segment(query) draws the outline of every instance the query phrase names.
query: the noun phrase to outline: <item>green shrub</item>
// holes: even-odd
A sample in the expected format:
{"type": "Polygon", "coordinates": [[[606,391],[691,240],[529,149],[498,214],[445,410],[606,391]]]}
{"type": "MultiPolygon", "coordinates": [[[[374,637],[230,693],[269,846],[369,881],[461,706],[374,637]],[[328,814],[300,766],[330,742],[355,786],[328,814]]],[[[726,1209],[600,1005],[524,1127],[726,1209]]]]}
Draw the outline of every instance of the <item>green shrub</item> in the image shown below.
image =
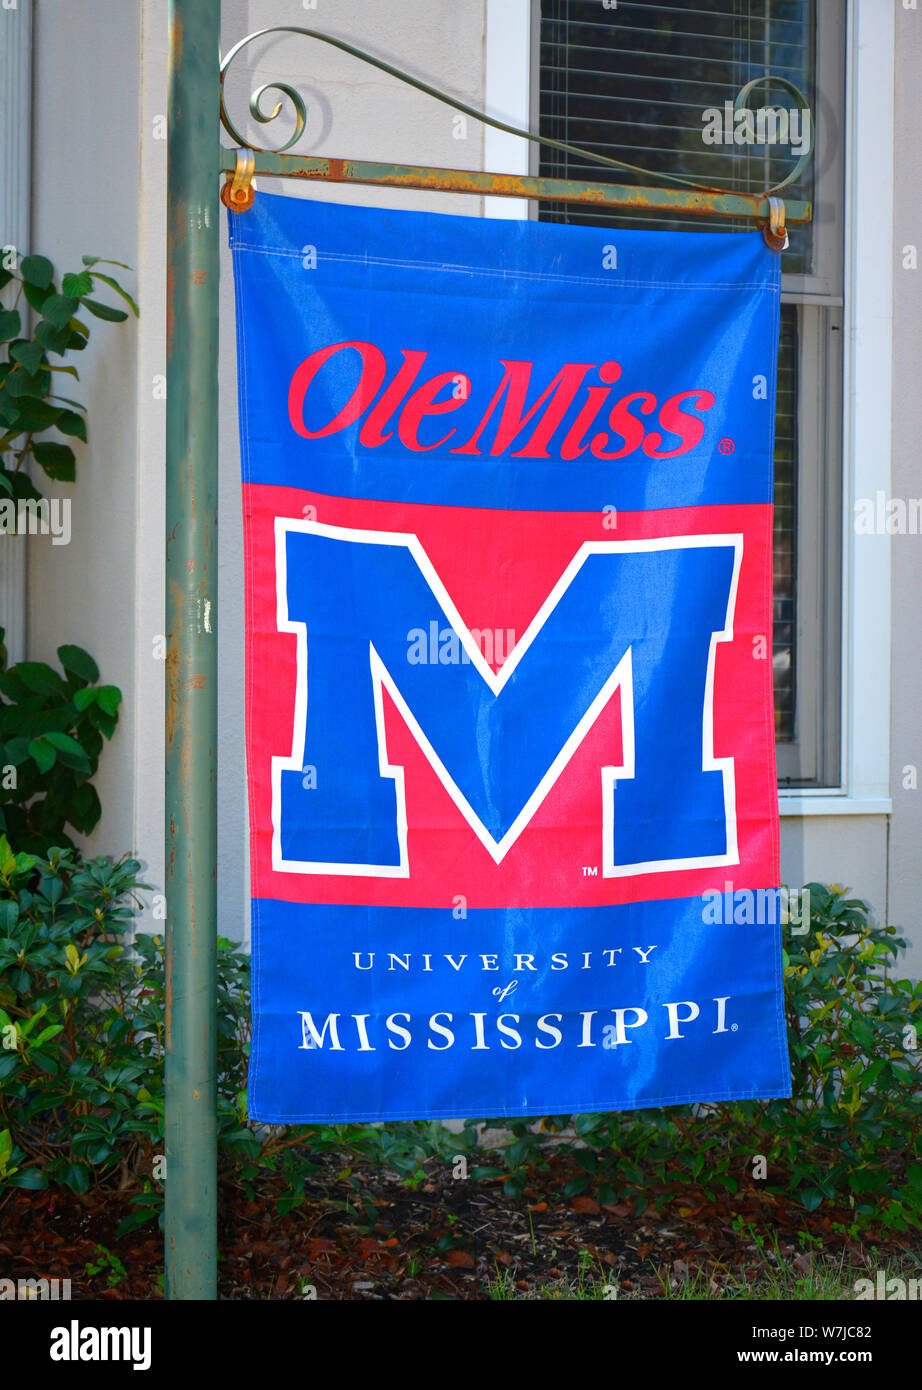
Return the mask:
{"type": "Polygon", "coordinates": [[[0,627],[0,830],[18,850],[35,854],[46,854],[51,846],[73,846],[65,829],[66,825],[86,835],[95,827],[100,815],[100,802],[89,777],[95,774],[104,739],[110,739],[116,727],[121,691],[113,685],[98,685],[99,671],[90,655],[75,645],[58,647],[61,674],[44,662],[24,661],[9,667],[0,627]]]}
{"type": "MultiPolygon", "coordinates": [[[[77,314],[85,310],[99,320],[118,322],[128,318],[127,312],[95,299],[96,280],[116,293],[137,317],[138,309],[133,299],[112,276],[93,268],[101,264],[124,267],[121,263],[84,255],[82,271],[63,275],[59,293],[53,264],[43,255],[24,256],[18,268],[0,267],[0,346],[4,350],[0,366],[0,499],[39,499],[41,494],[22,465],[30,459],[49,477],[60,482],[75,481],[75,455],[69,444],[59,440],[35,439],[52,428],[64,437],[87,441],[87,430],[80,403],[60,395],[54,390],[58,373],[80,380],[74,364],[50,361],[51,356],[62,359],[86,348],[91,329],[77,314]],[[29,336],[21,336],[27,309],[34,311],[34,326],[29,336]]],[[[13,510],[15,523],[6,529],[16,530],[18,504],[13,510]]]]}
{"type": "Polygon", "coordinates": [[[72,850],[53,850],[46,861],[24,853],[12,854],[5,838],[0,839],[0,1128],[8,1134],[3,1181],[23,1188],[64,1185],[84,1194],[98,1178],[151,1155],[157,1130],[141,1101],[142,1084],[158,1066],[163,1034],[162,1004],[144,984],[144,956],[131,960],[120,941],[130,929],[139,889],[137,862],[127,858],[114,865],[100,858],[82,863],[72,850]]]}
{"type": "MultiPolygon", "coordinates": [[[[132,1193],[136,1213],[122,1225],[127,1229],[155,1217],[162,1205],[164,1080],[164,937],[139,933],[130,941],[133,915],[142,889],[137,860],[82,860],[72,849],[54,849],[47,858],[13,852],[0,836],[0,1187],[67,1187],[80,1195],[113,1181],[132,1193]]],[[[216,1021],[218,1116],[220,1172],[248,1189],[259,1175],[274,1171],[284,1178],[278,1204],[283,1213],[302,1203],[305,1177],[320,1154],[333,1150],[383,1158],[408,1173],[433,1152],[457,1153],[460,1140],[441,1126],[399,1127],[396,1135],[368,1126],[324,1126],[315,1128],[249,1127],[245,1090],[250,1031],[249,956],[219,938],[216,1021]]],[[[357,1205],[365,1199],[357,1184],[357,1205]]]]}
{"type": "MultiPolygon", "coordinates": [[[[558,1132],[571,1126],[585,1147],[573,1150],[583,1173],[567,1184],[566,1197],[592,1189],[604,1201],[633,1200],[639,1212],[652,1201],[658,1208],[693,1186],[712,1196],[755,1186],[795,1200],[809,1212],[825,1203],[847,1209],[853,1232],[878,1223],[897,1230],[922,1227],[922,1090],[916,1032],[922,1000],[922,985],[890,977],[887,971],[906,944],[891,927],[875,927],[867,903],[847,897],[840,888],[810,883],[810,930],[803,936],[787,935],[784,963],[787,1020],[794,1095],[789,1099],[681,1107],[628,1113],[548,1117],[541,1129],[558,1132]],[[767,1161],[765,1181],[754,1182],[754,1159],[759,1154],[767,1161]]],[[[505,1152],[508,1195],[518,1195],[543,1159],[542,1135],[533,1133],[529,1120],[506,1121],[516,1140],[505,1152]]]]}
{"type": "MultiPolygon", "coordinates": [[[[605,1203],[632,1199],[638,1211],[696,1190],[711,1198],[753,1186],[753,1157],[767,1159],[765,1188],[811,1211],[825,1203],[849,1212],[847,1227],[854,1234],[877,1223],[897,1231],[922,1226],[922,1094],[914,1028],[922,1002],[922,986],[889,977],[887,970],[905,943],[891,929],[874,926],[865,903],[812,883],[809,933],[789,938],[784,959],[794,1099],[554,1117],[503,1121],[515,1138],[497,1161],[484,1155],[472,1178],[503,1176],[509,1197],[552,1182],[547,1136],[572,1127],[584,1147],[572,1146],[579,1172],[564,1189],[565,1198],[591,1191],[605,1203]]],[[[115,1180],[133,1192],[134,1214],[122,1225],[129,1228],[155,1217],[162,1201],[158,1164],[163,1152],[164,939],[143,934],[126,944],[140,885],[136,860],[82,862],[72,850],[54,850],[46,860],[13,853],[0,838],[0,1187],[64,1185],[79,1193],[115,1180]]],[[[249,1126],[245,1088],[250,1039],[249,956],[218,940],[217,1041],[219,1175],[251,1192],[261,1176],[275,1174],[278,1211],[286,1213],[304,1202],[305,1182],[330,1151],[360,1160],[353,1178],[354,1210],[372,1225],[378,1216],[362,1179],[362,1160],[393,1168],[413,1185],[426,1159],[473,1152],[472,1121],[459,1135],[434,1122],[376,1125],[249,1126]]]]}

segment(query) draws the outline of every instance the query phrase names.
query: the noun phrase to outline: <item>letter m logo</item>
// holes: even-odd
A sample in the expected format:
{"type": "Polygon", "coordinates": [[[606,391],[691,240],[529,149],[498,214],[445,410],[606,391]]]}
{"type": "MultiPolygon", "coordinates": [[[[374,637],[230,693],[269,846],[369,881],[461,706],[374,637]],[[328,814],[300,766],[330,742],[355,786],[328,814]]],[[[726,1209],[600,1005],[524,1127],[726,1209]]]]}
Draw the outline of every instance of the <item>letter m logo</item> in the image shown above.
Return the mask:
{"type": "Polygon", "coordinates": [[[713,755],[713,699],[716,644],[731,639],[743,537],[731,534],[582,543],[499,671],[487,664],[416,536],[276,518],[277,628],[297,635],[297,683],[291,756],[272,758],[273,869],[296,873],[411,878],[404,772],[387,754],[383,694],[385,689],[440,782],[496,865],[505,859],[609,701],[620,701],[621,749],[598,767],[598,855],[604,877],[738,863],[733,758],[713,755]],[[456,635],[460,660],[412,659],[407,634],[449,631],[456,635]]]}

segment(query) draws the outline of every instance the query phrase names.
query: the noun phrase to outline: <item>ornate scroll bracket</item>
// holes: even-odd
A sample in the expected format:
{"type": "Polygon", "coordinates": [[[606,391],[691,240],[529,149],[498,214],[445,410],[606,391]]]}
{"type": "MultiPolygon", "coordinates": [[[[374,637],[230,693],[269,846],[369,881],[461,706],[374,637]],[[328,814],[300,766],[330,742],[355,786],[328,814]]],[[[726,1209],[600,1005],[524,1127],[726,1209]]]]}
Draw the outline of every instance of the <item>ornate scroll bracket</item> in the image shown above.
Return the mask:
{"type": "MultiPolygon", "coordinates": [[[[644,193],[649,195],[647,206],[656,208],[665,194],[679,192],[655,186],[658,179],[691,191],[687,210],[695,212],[712,211],[696,194],[708,195],[707,201],[741,199],[758,204],[760,217],[766,198],[781,203],[776,195],[795,181],[812,157],[814,129],[809,121],[809,145],[787,176],[760,195],[735,195],[730,191],[667,173],[654,173],[642,167],[514,126],[491,116],[343,40],[318,31],[297,26],[272,26],[247,35],[230,49],[220,64],[220,117],[225,130],[242,149],[272,158],[273,174],[305,177],[306,169],[285,168],[286,152],[299,141],[307,126],[307,106],[301,94],[288,83],[279,81],[262,84],[249,99],[249,113],[258,124],[267,125],[279,116],[288,100],[294,112],[295,128],[289,139],[275,151],[254,145],[233,123],[226,108],[224,86],[228,70],[243,49],[258,39],[283,32],[313,38],[346,53],[483,124],[540,145],[574,155],[593,164],[642,176],[653,183],[650,187],[631,189],[636,197],[620,199],[620,205],[644,206],[644,193]],[[269,111],[262,109],[265,93],[276,92],[283,98],[269,111]]],[[[809,107],[802,93],[789,80],[767,74],[743,86],[734,103],[735,111],[746,109],[750,94],[758,85],[780,88],[792,95],[800,110],[809,116],[809,107]]],[[[233,179],[229,178],[221,197],[228,207],[241,211],[252,204],[251,173],[238,163],[233,179]]],[[[787,243],[783,202],[765,227],[766,241],[776,249],[787,243]]],[[[592,201],[599,202],[588,184],[574,183],[573,188],[580,191],[573,201],[592,201]]],[[[797,220],[809,220],[811,208],[805,203],[797,220]]],[[[433,174],[455,175],[465,171],[432,170],[433,174]]],[[[511,178],[500,174],[483,176],[498,181],[511,178]]],[[[534,181],[562,187],[567,181],[534,181]]],[[[553,197],[553,193],[536,192],[525,196],[553,197]]],[[[487,192],[508,192],[498,185],[487,192]]],[[[730,215],[754,216],[749,210],[730,215]]],[[[367,165],[367,169],[400,167],[367,165]]],[[[308,163],[307,157],[297,157],[300,165],[308,163]]],[[[327,161],[331,165],[346,161],[327,161]]]]}

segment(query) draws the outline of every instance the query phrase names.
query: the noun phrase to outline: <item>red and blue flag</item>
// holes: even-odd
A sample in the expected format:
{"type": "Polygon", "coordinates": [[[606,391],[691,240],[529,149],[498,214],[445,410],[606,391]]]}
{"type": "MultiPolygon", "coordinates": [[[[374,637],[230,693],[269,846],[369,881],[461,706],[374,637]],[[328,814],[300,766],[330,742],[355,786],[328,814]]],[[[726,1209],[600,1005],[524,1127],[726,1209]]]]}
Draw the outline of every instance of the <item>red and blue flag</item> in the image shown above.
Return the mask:
{"type": "Polygon", "coordinates": [[[250,1116],[270,1122],[557,1114],[791,1094],[782,997],[777,803],[772,700],[772,455],[780,264],[759,233],[657,233],[385,211],[258,194],[251,211],[229,216],[236,291],[246,562],[246,685],[254,978],[250,1116]]]}

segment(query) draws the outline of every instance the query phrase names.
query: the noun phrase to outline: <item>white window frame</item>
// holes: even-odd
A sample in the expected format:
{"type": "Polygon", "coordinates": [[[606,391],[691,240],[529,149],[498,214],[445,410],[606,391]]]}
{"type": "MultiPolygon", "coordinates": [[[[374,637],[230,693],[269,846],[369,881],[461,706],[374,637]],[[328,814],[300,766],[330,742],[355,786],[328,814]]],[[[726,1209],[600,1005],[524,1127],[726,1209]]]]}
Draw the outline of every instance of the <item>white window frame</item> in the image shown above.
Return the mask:
{"type": "MultiPolygon", "coordinates": [[[[886,815],[892,810],[889,777],[891,647],[890,536],[854,536],[856,501],[890,491],[893,282],[893,97],[895,24],[894,7],[876,0],[849,0],[847,26],[845,162],[845,277],[843,393],[842,638],[841,776],[839,785],[804,793],[796,790],[779,792],[779,808],[783,816],[886,815]]],[[[534,37],[531,0],[485,0],[485,110],[525,129],[529,126],[534,37]]],[[[484,168],[492,172],[528,173],[528,142],[485,127],[484,168]]],[[[485,198],[484,216],[519,218],[530,216],[527,200],[485,198]]]]}

